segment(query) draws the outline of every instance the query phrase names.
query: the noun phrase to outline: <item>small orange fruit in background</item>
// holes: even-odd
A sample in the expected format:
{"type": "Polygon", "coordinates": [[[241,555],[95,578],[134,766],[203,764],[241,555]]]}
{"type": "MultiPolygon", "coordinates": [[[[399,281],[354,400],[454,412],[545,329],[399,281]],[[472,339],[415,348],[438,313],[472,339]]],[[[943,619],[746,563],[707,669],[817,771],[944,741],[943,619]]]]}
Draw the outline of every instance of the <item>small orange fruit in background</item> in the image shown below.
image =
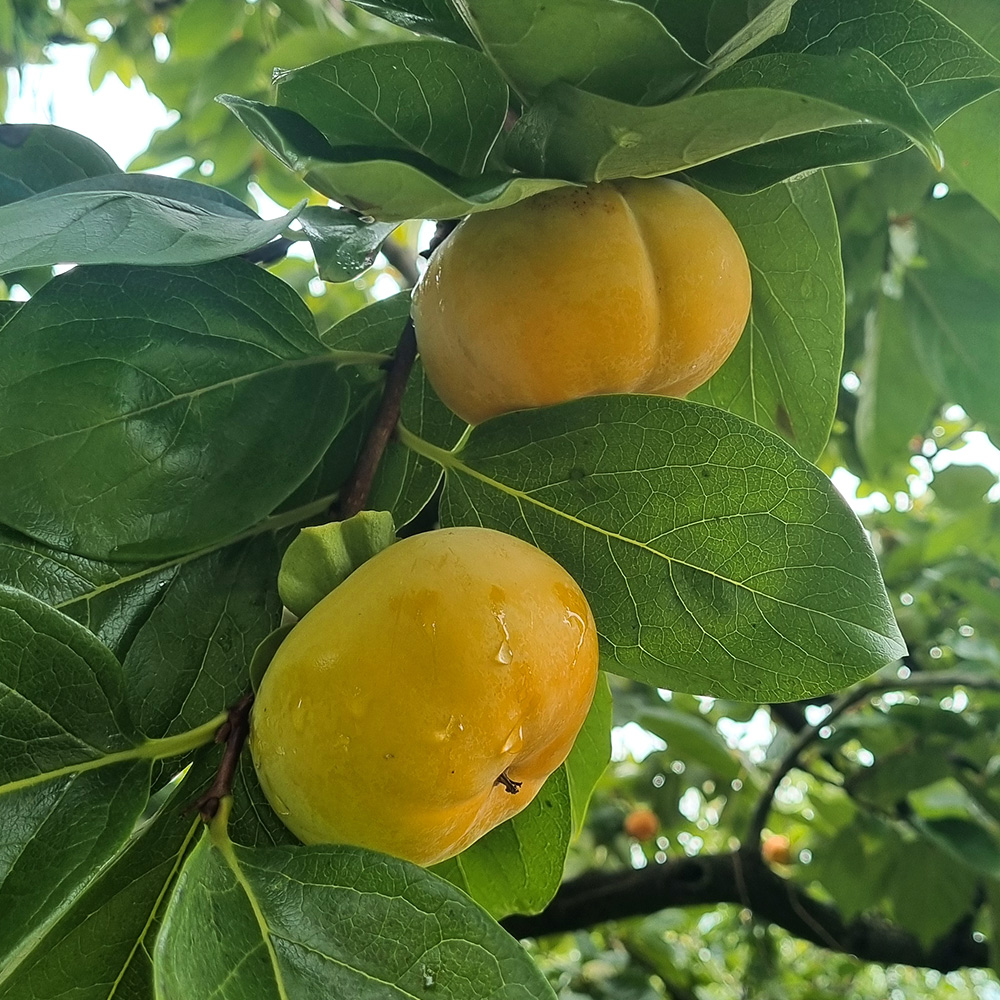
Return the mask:
{"type": "Polygon", "coordinates": [[[394,543],[364,563],[301,619],[283,642],[262,679],[252,714],[250,744],[256,769],[267,798],[287,827],[304,842],[344,843],[375,849],[427,866],[451,857],[529,804],[547,778],[566,759],[590,707],[598,677],[597,631],[588,603],[572,576],[541,550],[512,536],[484,528],[461,527],[427,532],[394,543]]]}
{"type": "Polygon", "coordinates": [[[638,808],[631,811],[625,818],[623,826],[625,831],[629,836],[641,841],[649,841],[654,839],[659,831],[660,826],[658,816],[648,808],[638,808]]]}
{"type": "Polygon", "coordinates": [[[458,414],[472,424],[517,409],[553,404],[595,394],[629,392],[683,396],[710,378],[732,352],[748,319],[751,291],[748,260],[735,230],[714,202],[693,188],[672,179],[610,181],[587,187],[565,187],[542,193],[504,209],[474,214],[462,222],[434,254],[414,293],[413,314],[420,355],[436,393],[458,414]]]}
{"type": "Polygon", "coordinates": [[[762,856],[768,864],[788,865],[792,859],[790,842],[788,838],[782,835],[769,835],[762,843],[762,856]]]}

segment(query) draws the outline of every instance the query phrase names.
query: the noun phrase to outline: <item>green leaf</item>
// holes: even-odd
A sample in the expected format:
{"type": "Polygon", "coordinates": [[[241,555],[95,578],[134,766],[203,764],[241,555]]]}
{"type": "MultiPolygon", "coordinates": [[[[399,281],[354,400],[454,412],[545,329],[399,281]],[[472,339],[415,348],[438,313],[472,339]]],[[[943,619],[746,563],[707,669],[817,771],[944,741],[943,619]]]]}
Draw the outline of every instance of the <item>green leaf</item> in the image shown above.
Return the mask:
{"type": "Polygon", "coordinates": [[[1000,844],[982,825],[964,817],[951,817],[938,819],[918,820],[917,826],[921,833],[955,860],[979,876],[985,876],[993,880],[1000,879],[1000,844]]]}
{"type": "Polygon", "coordinates": [[[670,98],[702,68],[652,14],[636,3],[601,0],[509,0],[501,5],[489,0],[463,0],[461,5],[481,47],[493,59],[513,88],[529,103],[550,84],[559,80],[609,98],[635,104],[656,103],[670,98]]]}
{"type": "Polygon", "coordinates": [[[134,746],[137,734],[125,707],[123,670],[108,649],[84,628],[25,593],[0,586],[0,686],[6,695],[0,702],[0,783],[16,782],[71,764],[93,761],[134,746]]]}
{"type": "Polygon", "coordinates": [[[257,646],[251,658],[248,670],[250,684],[256,694],[257,690],[266,670],[277,651],[294,626],[294,623],[288,623],[277,627],[264,638],[257,646]]]}
{"type": "Polygon", "coordinates": [[[1000,94],[990,94],[960,111],[939,128],[938,134],[946,155],[946,179],[954,185],[958,184],[972,195],[996,217],[1000,218],[1000,131],[995,127],[1000,115],[1000,94]]]}
{"type": "Polygon", "coordinates": [[[33,266],[66,263],[168,265],[205,263],[254,251],[282,233],[301,209],[300,205],[279,219],[263,221],[247,210],[237,212],[224,200],[208,197],[196,190],[205,186],[167,178],[157,178],[150,184],[143,175],[118,174],[59,187],[0,208],[0,229],[6,234],[0,253],[0,274],[33,266]]]}
{"type": "Polygon", "coordinates": [[[512,913],[530,914],[540,912],[553,897],[561,882],[568,846],[576,826],[566,766],[562,766],[550,776],[529,806],[510,820],[496,827],[456,857],[434,867],[434,871],[458,886],[497,919],[512,913]]]}
{"type": "MultiPolygon", "coordinates": [[[[766,5],[756,15],[718,47],[709,60],[709,72],[704,79],[699,81],[699,85],[747,56],[770,38],[786,30],[791,10],[797,0],[774,0],[766,5]]],[[[738,4],[740,11],[746,10],[746,4],[738,4]]]]}
{"type": "Polygon", "coordinates": [[[0,586],[0,780],[0,827],[4,832],[4,849],[0,854],[0,905],[6,917],[0,925],[0,986],[38,941],[128,839],[147,799],[150,763],[127,758],[138,737],[125,709],[122,669],[107,649],[85,629],[27,594],[0,586]]]}
{"type": "Polygon", "coordinates": [[[0,124],[0,207],[52,188],[84,178],[110,174],[121,174],[120,168],[106,152],[89,139],[70,130],[52,125],[18,125],[0,124]]]}
{"type": "Polygon", "coordinates": [[[574,833],[578,834],[582,829],[591,795],[595,786],[608,766],[611,752],[610,733],[612,722],[612,696],[606,675],[600,672],[594,699],[583,726],[565,763],[574,823],[574,833]]]}
{"type": "Polygon", "coordinates": [[[86,771],[48,777],[21,786],[0,784],[0,826],[4,831],[4,851],[0,863],[0,904],[6,917],[0,927],[0,991],[54,925],[125,847],[148,799],[151,762],[132,759],[86,771]]]}
{"type": "Polygon", "coordinates": [[[276,77],[278,106],[297,113],[311,123],[333,147],[365,147],[404,155],[415,154],[461,176],[479,175],[502,127],[507,109],[507,87],[487,57],[472,49],[437,40],[424,39],[359,47],[296,70],[281,72],[276,77]]]}
{"type": "Polygon", "coordinates": [[[73,996],[79,1000],[109,1000],[109,984],[114,984],[114,998],[144,998],[152,995],[152,968],[149,956],[156,934],[165,894],[202,823],[181,807],[195,795],[217,765],[214,753],[209,761],[168,789],[157,813],[143,821],[123,852],[77,897],[58,922],[34,944],[29,955],[0,986],[0,1000],[22,1000],[27,997],[73,996]]]}
{"type": "Polygon", "coordinates": [[[360,565],[396,541],[392,514],[383,511],[365,510],[345,520],[303,528],[289,546],[282,559],[278,580],[278,588],[283,603],[296,617],[302,617],[336,588],[360,565]]]}
{"type": "Polygon", "coordinates": [[[458,218],[473,212],[504,207],[543,191],[566,185],[563,180],[523,177],[494,172],[475,177],[460,177],[416,157],[412,163],[388,158],[380,150],[334,149],[307,120],[290,111],[231,96],[219,98],[270,152],[319,192],[364,215],[385,221],[458,218]]]}
{"type": "Polygon", "coordinates": [[[931,128],[892,69],[874,55],[861,49],[838,55],[775,54],[744,59],[716,77],[697,94],[653,107],[635,107],[592,95],[564,84],[556,85],[520,119],[508,138],[507,155],[517,168],[540,175],[564,177],[581,182],[628,176],[651,176],[679,171],[761,143],[842,126],[883,123],[901,132],[936,160],[941,157],[931,128]]]}
{"type": "Polygon", "coordinates": [[[816,459],[827,442],[836,409],[843,349],[845,296],[837,218],[825,179],[818,175],[779,185],[754,196],[734,196],[706,190],[737,230],[750,262],[752,282],[752,301],[749,322],[734,351],[720,370],[690,397],[727,409],[785,437],[806,459],[816,459]]]}
{"type": "Polygon", "coordinates": [[[448,0],[357,0],[355,6],[366,9],[395,24],[415,32],[433,34],[474,45],[474,40],[453,3],[448,0]]]}
{"type": "Polygon", "coordinates": [[[170,901],[154,959],[156,992],[160,1000],[183,1000],[209,996],[224,988],[232,996],[303,996],[316,993],[366,1000],[426,995],[461,1000],[484,996],[502,1000],[554,1000],[554,994],[522,947],[448,883],[403,861],[355,849],[332,847],[243,848],[226,841],[215,847],[206,835],[186,862],[170,901]],[[212,927],[226,929],[224,934],[205,934],[212,927]]]}
{"type": "Polygon", "coordinates": [[[996,89],[1000,82],[1000,63],[966,34],[922,0],[801,0],[794,6],[787,29],[766,43],[759,51],[832,55],[860,48],[868,50],[883,60],[907,87],[925,116],[936,126],[961,107],[996,89]]]}
{"type": "Polygon", "coordinates": [[[921,372],[901,301],[880,294],[876,307],[866,318],[865,351],[855,428],[856,441],[869,478],[875,483],[894,483],[901,489],[910,470],[911,443],[915,437],[922,437],[939,402],[938,394],[921,372]]]}
{"type": "Polygon", "coordinates": [[[984,500],[986,495],[997,483],[997,475],[990,469],[982,465],[971,465],[967,466],[953,465],[935,473],[932,484],[935,500],[944,506],[956,511],[965,511],[978,508],[984,500]]]}
{"type": "Polygon", "coordinates": [[[304,209],[298,219],[304,234],[311,243],[320,278],[332,282],[342,282],[354,278],[372,265],[384,241],[396,227],[395,223],[367,223],[355,213],[323,206],[311,206],[304,209]]]}
{"type": "Polygon", "coordinates": [[[702,717],[665,705],[652,706],[638,714],[635,721],[667,743],[667,753],[670,758],[703,765],[727,782],[737,777],[742,769],[742,765],[713,725],[702,717]]]}
{"type": "Polygon", "coordinates": [[[124,660],[128,702],[133,718],[147,737],[160,738],[179,734],[224,711],[249,689],[249,665],[256,648],[281,621],[281,604],[275,586],[281,548],[270,533],[229,547],[185,564],[157,590],[124,660]]]}
{"type": "Polygon", "coordinates": [[[308,475],[340,429],[347,403],[347,391],[331,356],[316,337],[306,305],[283,282],[245,262],[236,260],[195,268],[80,268],[53,279],[5,326],[0,374],[0,421],[8,430],[0,447],[0,520],[37,540],[84,555],[136,560],[183,554],[233,536],[262,519],[308,475]]]}
{"type": "Polygon", "coordinates": [[[918,217],[919,248],[928,266],[907,272],[904,304],[924,374],[946,400],[960,404],[973,419],[983,422],[996,440],[1000,430],[1000,394],[996,393],[995,367],[1000,347],[1000,223],[967,195],[953,194],[925,205],[918,217]]]}
{"type": "Polygon", "coordinates": [[[702,165],[691,171],[691,177],[710,186],[736,194],[748,194],[764,190],[778,183],[824,167],[884,159],[913,148],[908,139],[898,130],[881,125],[861,125],[825,130],[764,143],[702,165]]]}
{"type": "Polygon", "coordinates": [[[977,889],[977,879],[966,867],[927,841],[919,839],[905,847],[898,855],[887,879],[887,889],[894,916],[898,923],[915,934],[926,947],[953,927],[956,922],[972,909],[977,889]]]}
{"type": "Polygon", "coordinates": [[[404,442],[441,462],[447,472],[441,523],[484,525],[525,537],[557,559],[580,584],[590,602],[600,632],[603,667],[657,686],[748,701],[790,700],[842,688],[902,654],[903,647],[871,549],[859,523],[827,478],[777,437],[733,415],[701,404],[651,396],[604,396],[539,410],[514,413],[478,425],[458,452],[443,452],[404,434],[404,442]]]}

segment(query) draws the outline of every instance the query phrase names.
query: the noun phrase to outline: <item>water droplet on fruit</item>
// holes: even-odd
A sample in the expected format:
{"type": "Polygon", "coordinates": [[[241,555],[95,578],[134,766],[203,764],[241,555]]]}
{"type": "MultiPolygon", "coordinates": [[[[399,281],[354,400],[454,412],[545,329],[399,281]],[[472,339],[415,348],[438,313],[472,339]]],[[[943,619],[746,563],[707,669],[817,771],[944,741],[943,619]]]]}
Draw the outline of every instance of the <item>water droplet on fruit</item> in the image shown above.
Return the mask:
{"type": "Polygon", "coordinates": [[[523,727],[520,725],[511,730],[503,747],[502,752],[507,753],[517,753],[521,748],[523,744],[523,727]]]}
{"type": "Polygon", "coordinates": [[[504,665],[509,665],[512,661],[512,652],[509,644],[506,639],[502,643],[496,657],[496,661],[504,665]]]}
{"type": "Polygon", "coordinates": [[[271,804],[277,814],[281,816],[286,816],[290,814],[290,810],[283,800],[272,792],[270,799],[271,804]]]}

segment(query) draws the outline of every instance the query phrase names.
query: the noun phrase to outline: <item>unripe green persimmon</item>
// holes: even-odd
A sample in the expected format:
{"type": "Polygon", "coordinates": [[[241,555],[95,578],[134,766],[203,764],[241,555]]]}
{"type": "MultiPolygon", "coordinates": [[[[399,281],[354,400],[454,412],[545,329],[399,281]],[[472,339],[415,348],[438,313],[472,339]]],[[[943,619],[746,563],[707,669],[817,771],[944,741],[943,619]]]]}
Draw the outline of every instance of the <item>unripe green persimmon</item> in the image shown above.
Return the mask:
{"type": "Polygon", "coordinates": [[[360,566],[293,628],[264,674],[253,709],[250,741],[255,766],[267,798],[290,830],[303,841],[345,843],[371,848],[428,866],[452,856],[525,807],[568,754],[589,710],[597,681],[597,632],[586,598],[570,575],[546,554],[524,541],[490,529],[462,527],[422,533],[391,545],[360,566]]]}
{"type": "Polygon", "coordinates": [[[749,314],[751,290],[748,260],[734,228],[710,199],[689,186],[670,179],[626,179],[581,188],[567,187],[545,192],[507,208],[475,214],[463,221],[432,257],[414,293],[413,314],[419,350],[430,381],[445,403],[471,424],[516,409],[548,405],[595,394],[625,392],[683,396],[710,378],[734,349],[749,314]]]}

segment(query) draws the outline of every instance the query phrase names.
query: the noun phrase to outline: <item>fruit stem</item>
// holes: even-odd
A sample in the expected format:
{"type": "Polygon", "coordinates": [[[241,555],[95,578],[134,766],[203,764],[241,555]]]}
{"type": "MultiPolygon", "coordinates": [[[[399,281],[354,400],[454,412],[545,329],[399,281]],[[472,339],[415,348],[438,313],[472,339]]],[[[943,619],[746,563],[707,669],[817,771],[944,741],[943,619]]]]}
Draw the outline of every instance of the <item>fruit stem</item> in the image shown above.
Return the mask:
{"type": "Polygon", "coordinates": [[[501,784],[509,794],[517,794],[523,782],[514,781],[510,778],[505,769],[496,780],[493,785],[501,784]]]}
{"type": "Polygon", "coordinates": [[[241,752],[249,732],[249,717],[254,698],[253,693],[246,694],[230,708],[224,721],[215,734],[215,742],[227,744],[212,784],[208,790],[195,802],[191,808],[198,811],[205,822],[211,822],[219,811],[220,803],[231,795],[233,781],[241,752]]]}

